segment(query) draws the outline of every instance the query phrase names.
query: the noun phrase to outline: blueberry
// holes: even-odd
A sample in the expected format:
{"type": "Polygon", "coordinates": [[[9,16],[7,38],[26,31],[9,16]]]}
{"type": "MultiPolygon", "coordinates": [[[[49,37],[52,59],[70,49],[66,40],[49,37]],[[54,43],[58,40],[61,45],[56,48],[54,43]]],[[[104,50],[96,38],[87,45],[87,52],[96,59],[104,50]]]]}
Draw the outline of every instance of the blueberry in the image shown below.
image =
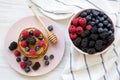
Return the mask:
{"type": "Polygon", "coordinates": [[[26,56],[22,58],[24,60],[22,61],[27,61],[28,60],[28,56],[27,58],[26,56]]]}
{"type": "Polygon", "coordinates": [[[30,67],[26,67],[24,70],[26,71],[24,72],[29,72],[30,71],[30,67]]]}
{"type": "Polygon", "coordinates": [[[104,32],[108,32],[108,29],[106,28],[103,29],[104,32]]]}
{"type": "Polygon", "coordinates": [[[23,36],[20,36],[19,39],[21,41],[25,40],[24,39],[23,36]]]}
{"type": "Polygon", "coordinates": [[[106,14],[103,13],[105,12],[99,12],[99,16],[101,17],[106,14]]]}
{"type": "Polygon", "coordinates": [[[95,25],[95,22],[91,21],[93,22],[89,23],[93,26],[95,25]]]}
{"type": "Polygon", "coordinates": [[[98,20],[102,17],[99,16],[97,16],[96,19],[98,20]]]}
{"type": "Polygon", "coordinates": [[[103,22],[104,21],[104,17],[100,17],[102,18],[99,18],[99,21],[103,22]]]}
{"type": "Polygon", "coordinates": [[[86,17],[87,21],[90,21],[92,19],[90,15],[86,17]]]}
{"type": "Polygon", "coordinates": [[[32,61],[27,61],[27,65],[30,66],[32,65],[32,61]]]}
{"type": "Polygon", "coordinates": [[[94,17],[98,16],[99,12],[95,10],[92,11],[94,17]]]}
{"type": "Polygon", "coordinates": [[[48,28],[49,31],[52,31],[53,30],[53,26],[51,25],[49,25],[48,28]]]}
{"type": "Polygon", "coordinates": [[[110,34],[111,36],[112,32],[111,30],[107,32],[109,33],[107,34],[110,34]]]}
{"type": "Polygon", "coordinates": [[[31,29],[29,32],[30,35],[33,35],[34,33],[33,29],[32,31],[31,29]]]}
{"type": "Polygon", "coordinates": [[[35,48],[36,51],[40,50],[40,48],[41,47],[37,46],[35,48]]]}
{"type": "Polygon", "coordinates": [[[82,17],[86,17],[87,15],[87,13],[85,12],[83,12],[79,15],[82,17]]]}
{"type": "Polygon", "coordinates": [[[111,19],[109,18],[105,19],[110,23],[112,23],[111,19]]]}
{"type": "Polygon", "coordinates": [[[86,10],[88,16],[91,12],[91,10],[86,10]]]}
{"type": "Polygon", "coordinates": [[[50,59],[53,59],[54,57],[54,55],[52,53],[50,56],[50,59]]]}
{"type": "Polygon", "coordinates": [[[33,70],[38,70],[40,67],[41,66],[39,62],[36,62],[32,67],[33,70]]]}
{"type": "Polygon", "coordinates": [[[43,36],[39,36],[38,39],[41,40],[43,39],[43,36]]]}
{"type": "Polygon", "coordinates": [[[92,13],[90,14],[91,18],[93,18],[93,14],[92,13]]]}
{"type": "Polygon", "coordinates": [[[47,65],[49,65],[49,61],[47,59],[45,62],[45,65],[49,66],[47,65]]]}
{"type": "Polygon", "coordinates": [[[96,21],[95,19],[95,24],[98,24],[99,22],[98,18],[96,21]]]}
{"type": "Polygon", "coordinates": [[[105,25],[108,25],[109,22],[106,20],[102,23],[105,25]]]}
{"type": "Polygon", "coordinates": [[[19,58],[16,58],[16,61],[19,62],[21,61],[21,58],[17,57],[19,58]]]}
{"type": "Polygon", "coordinates": [[[114,28],[112,27],[110,29],[114,34],[114,28]]]}
{"type": "Polygon", "coordinates": [[[99,23],[98,26],[99,27],[103,27],[103,23],[99,23]]]}
{"type": "Polygon", "coordinates": [[[109,28],[113,27],[112,26],[112,24],[110,23],[106,26],[109,28]]]}
{"type": "Polygon", "coordinates": [[[103,32],[103,28],[98,28],[98,32],[101,33],[103,32]]]}
{"type": "Polygon", "coordinates": [[[46,54],[44,57],[44,60],[48,60],[48,56],[46,54]]]}
{"type": "Polygon", "coordinates": [[[96,19],[94,18],[92,18],[92,21],[96,21],[96,19]]]}
{"type": "Polygon", "coordinates": [[[25,47],[25,51],[27,51],[27,52],[31,49],[28,47],[29,46],[25,47]]]}
{"type": "Polygon", "coordinates": [[[105,15],[103,15],[104,19],[105,19],[109,18],[105,15]]]}

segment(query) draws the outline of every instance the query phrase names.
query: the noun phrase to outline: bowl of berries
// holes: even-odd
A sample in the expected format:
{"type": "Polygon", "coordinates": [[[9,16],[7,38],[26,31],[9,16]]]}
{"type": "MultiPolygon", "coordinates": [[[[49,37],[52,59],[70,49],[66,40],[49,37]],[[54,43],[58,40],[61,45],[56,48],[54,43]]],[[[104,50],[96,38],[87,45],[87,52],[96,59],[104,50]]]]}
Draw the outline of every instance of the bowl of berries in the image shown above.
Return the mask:
{"type": "Polygon", "coordinates": [[[93,9],[86,9],[84,10],[79,12],[72,17],[68,25],[68,33],[69,39],[71,43],[75,50],[76,50],[81,53],[89,55],[95,55],[104,53],[110,49],[115,39],[115,31],[113,23],[109,16],[103,12],[99,10],[93,9]]]}

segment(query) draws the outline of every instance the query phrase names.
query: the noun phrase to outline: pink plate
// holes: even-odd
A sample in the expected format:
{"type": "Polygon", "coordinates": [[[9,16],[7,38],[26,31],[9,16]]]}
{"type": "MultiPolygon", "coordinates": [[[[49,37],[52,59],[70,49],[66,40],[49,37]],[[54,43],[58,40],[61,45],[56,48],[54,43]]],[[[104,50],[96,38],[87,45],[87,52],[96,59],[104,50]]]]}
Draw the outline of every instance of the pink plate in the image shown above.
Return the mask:
{"type": "Polygon", "coordinates": [[[26,17],[20,20],[13,25],[9,30],[7,34],[5,39],[4,54],[10,66],[15,70],[20,73],[24,75],[31,76],[36,76],[45,74],[49,72],[55,68],[60,62],[61,61],[64,54],[65,44],[64,38],[62,33],[60,29],[55,22],[54,22],[47,18],[43,17],[41,17],[41,18],[46,25],[46,26],[51,25],[53,25],[54,29],[53,31],[56,35],[58,40],[58,43],[55,45],[54,45],[50,43],[49,44],[48,51],[47,49],[46,55],[50,56],[48,55],[52,54],[54,55],[54,59],[53,60],[49,60],[50,62],[51,63],[47,66],[45,66],[44,62],[46,61],[42,59],[44,58],[30,59],[33,63],[33,64],[38,61],[39,63],[40,61],[41,66],[38,70],[34,71],[31,68],[31,71],[27,73],[22,69],[21,68],[18,62],[16,62],[16,57],[14,55],[14,51],[10,51],[8,48],[9,44],[13,41],[16,41],[17,42],[20,32],[24,29],[30,27],[35,27],[41,30],[43,33],[44,34],[46,35],[45,31],[38,22],[34,16],[29,16],[31,17],[26,17]]]}

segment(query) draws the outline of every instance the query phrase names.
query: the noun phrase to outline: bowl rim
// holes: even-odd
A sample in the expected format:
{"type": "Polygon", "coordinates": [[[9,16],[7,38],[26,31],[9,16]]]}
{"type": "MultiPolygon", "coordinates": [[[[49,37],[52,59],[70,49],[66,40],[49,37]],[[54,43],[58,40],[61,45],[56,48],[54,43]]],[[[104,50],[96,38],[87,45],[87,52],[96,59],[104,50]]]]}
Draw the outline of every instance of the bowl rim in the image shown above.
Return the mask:
{"type": "Polygon", "coordinates": [[[71,46],[74,46],[72,47],[80,53],[87,55],[98,55],[102,54],[106,52],[111,48],[113,43],[114,43],[115,39],[115,25],[113,23],[112,19],[111,19],[108,14],[103,11],[97,9],[93,9],[89,8],[90,9],[86,9],[79,11],[72,16],[68,24],[67,29],[67,35],[70,42],[71,46]],[[100,52],[97,52],[93,54],[88,54],[88,53],[83,51],[75,46],[70,38],[69,33],[69,28],[73,19],[77,17],[79,14],[80,16],[81,11],[82,12],[88,10],[95,10],[99,11],[104,12],[105,16],[106,14],[108,18],[109,17],[109,19],[110,19],[114,29],[114,41],[105,49],[100,52]]]}

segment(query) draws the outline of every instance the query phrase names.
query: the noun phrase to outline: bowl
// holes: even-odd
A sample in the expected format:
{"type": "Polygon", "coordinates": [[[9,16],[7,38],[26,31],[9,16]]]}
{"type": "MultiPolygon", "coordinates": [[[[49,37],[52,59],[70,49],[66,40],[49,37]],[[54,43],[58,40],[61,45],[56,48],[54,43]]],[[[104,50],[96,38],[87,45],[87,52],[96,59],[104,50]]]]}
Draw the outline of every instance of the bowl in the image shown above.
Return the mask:
{"type": "MultiPolygon", "coordinates": [[[[72,49],[73,47],[75,51],[76,50],[79,54],[80,53],[87,55],[97,55],[102,54],[106,52],[110,49],[112,48],[112,44],[114,43],[115,39],[115,28],[113,23],[110,17],[105,13],[99,10],[95,9],[87,9],[80,11],[73,15],[73,16],[70,20],[68,24],[67,32],[68,38],[70,42],[72,49]],[[70,36],[69,32],[70,34],[69,29],[69,28],[71,24],[74,25],[72,23],[73,19],[78,18],[76,17],[81,16],[79,15],[85,11],[87,11],[88,10],[95,10],[99,12],[103,13],[107,16],[111,23],[112,24],[113,32],[114,39],[105,49],[91,54],[82,50],[74,45],[73,40],[71,40],[70,36]]],[[[105,26],[104,25],[104,27],[105,27],[105,26]]]]}

